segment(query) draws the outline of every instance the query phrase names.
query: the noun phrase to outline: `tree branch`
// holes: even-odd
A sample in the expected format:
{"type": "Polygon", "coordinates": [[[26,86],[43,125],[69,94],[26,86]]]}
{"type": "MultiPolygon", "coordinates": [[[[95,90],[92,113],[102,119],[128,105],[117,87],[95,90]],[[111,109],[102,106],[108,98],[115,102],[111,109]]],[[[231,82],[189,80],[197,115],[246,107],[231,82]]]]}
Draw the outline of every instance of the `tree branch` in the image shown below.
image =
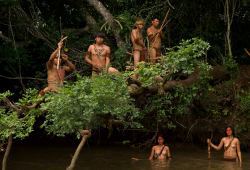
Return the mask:
{"type": "Polygon", "coordinates": [[[7,98],[5,98],[4,97],[3,102],[5,102],[7,107],[9,107],[9,108],[14,110],[18,112],[19,113],[22,111],[21,108],[18,107],[14,104],[7,98]]]}
{"type": "Polygon", "coordinates": [[[107,8],[98,0],[87,0],[87,2],[95,8],[103,17],[106,22],[111,26],[113,34],[114,34],[117,44],[118,47],[124,47],[124,43],[121,37],[120,37],[118,29],[114,21],[114,17],[113,16],[107,8]]]}

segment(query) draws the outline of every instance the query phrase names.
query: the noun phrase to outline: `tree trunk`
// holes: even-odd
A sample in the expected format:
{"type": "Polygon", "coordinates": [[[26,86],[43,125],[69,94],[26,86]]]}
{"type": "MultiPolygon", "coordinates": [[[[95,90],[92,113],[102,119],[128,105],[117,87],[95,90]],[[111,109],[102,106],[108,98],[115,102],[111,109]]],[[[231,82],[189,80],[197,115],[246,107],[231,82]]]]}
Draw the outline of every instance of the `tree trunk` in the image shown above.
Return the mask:
{"type": "Polygon", "coordinates": [[[8,139],[8,142],[6,150],[2,161],[2,170],[6,170],[7,165],[7,161],[9,156],[12,145],[13,138],[11,134],[8,139]]]}
{"type": "Polygon", "coordinates": [[[230,20],[231,22],[229,8],[230,8],[229,5],[229,0],[226,0],[225,5],[225,9],[226,25],[226,35],[225,39],[226,43],[226,55],[232,57],[231,42],[231,27],[230,20]]]}
{"type": "Polygon", "coordinates": [[[233,56],[232,52],[231,35],[231,27],[233,22],[233,18],[235,14],[235,10],[237,5],[237,0],[225,0],[224,9],[224,18],[226,26],[225,44],[225,55],[231,57],[233,56]]]}
{"type": "Polygon", "coordinates": [[[93,6],[103,17],[106,22],[108,22],[108,23],[111,27],[117,43],[117,45],[119,48],[124,47],[124,43],[121,37],[120,37],[118,29],[114,21],[113,15],[110,12],[99,0],[87,0],[89,4],[93,6]]]}
{"type": "Polygon", "coordinates": [[[76,162],[78,159],[80,153],[87,140],[90,136],[91,135],[90,131],[86,130],[86,131],[84,130],[82,134],[82,138],[81,141],[78,146],[73,156],[70,164],[67,168],[66,170],[74,170],[76,163],[76,162]]]}

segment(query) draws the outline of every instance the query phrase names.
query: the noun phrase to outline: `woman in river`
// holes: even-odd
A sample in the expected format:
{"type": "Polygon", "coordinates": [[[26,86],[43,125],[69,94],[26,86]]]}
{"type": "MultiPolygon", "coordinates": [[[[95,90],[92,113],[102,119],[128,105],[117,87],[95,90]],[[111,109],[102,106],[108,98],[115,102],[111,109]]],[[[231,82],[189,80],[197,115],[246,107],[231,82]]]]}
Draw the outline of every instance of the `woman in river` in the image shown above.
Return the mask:
{"type": "Polygon", "coordinates": [[[168,146],[164,145],[164,137],[162,135],[158,135],[157,140],[158,145],[153,146],[151,152],[149,159],[150,160],[166,160],[167,158],[171,158],[170,150],[168,146]]]}
{"type": "Polygon", "coordinates": [[[223,137],[221,140],[219,145],[217,146],[212,143],[210,139],[207,140],[208,144],[213,148],[217,150],[220,150],[224,145],[224,160],[231,161],[239,161],[240,165],[242,164],[241,152],[240,147],[240,142],[238,138],[234,137],[234,135],[232,127],[231,128],[230,126],[226,128],[226,137],[223,137]]]}

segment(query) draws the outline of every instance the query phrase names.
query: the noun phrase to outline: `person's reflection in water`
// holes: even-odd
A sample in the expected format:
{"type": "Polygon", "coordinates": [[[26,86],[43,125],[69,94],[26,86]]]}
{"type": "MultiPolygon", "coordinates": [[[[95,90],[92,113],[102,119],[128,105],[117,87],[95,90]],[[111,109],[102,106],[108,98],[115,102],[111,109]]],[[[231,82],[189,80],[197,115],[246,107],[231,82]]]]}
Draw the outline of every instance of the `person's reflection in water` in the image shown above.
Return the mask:
{"type": "Polygon", "coordinates": [[[230,161],[225,161],[225,159],[222,163],[222,167],[221,170],[242,170],[242,168],[235,163],[236,162],[230,161]]]}
{"type": "Polygon", "coordinates": [[[151,169],[154,170],[166,170],[170,169],[170,164],[171,160],[170,159],[168,160],[164,159],[166,160],[160,160],[150,161],[151,165],[151,169]]]}
{"type": "Polygon", "coordinates": [[[215,168],[219,170],[243,170],[243,168],[237,165],[236,162],[231,161],[227,161],[223,160],[224,161],[219,161],[209,160],[208,162],[208,166],[207,170],[215,170],[215,168]]]}

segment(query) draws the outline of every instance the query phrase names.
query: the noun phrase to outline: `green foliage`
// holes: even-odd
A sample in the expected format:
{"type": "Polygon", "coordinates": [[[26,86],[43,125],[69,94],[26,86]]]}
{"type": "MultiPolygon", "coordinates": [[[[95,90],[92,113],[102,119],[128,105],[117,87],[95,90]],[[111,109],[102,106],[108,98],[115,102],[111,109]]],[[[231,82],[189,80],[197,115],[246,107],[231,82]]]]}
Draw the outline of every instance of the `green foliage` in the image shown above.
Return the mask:
{"type": "Polygon", "coordinates": [[[5,91],[7,92],[0,93],[0,101],[1,101],[10,96],[13,95],[10,91],[5,91]]]}
{"type": "Polygon", "coordinates": [[[209,43],[206,42],[198,38],[193,38],[193,39],[182,41],[179,45],[169,50],[166,55],[162,60],[162,66],[164,70],[167,70],[167,74],[172,74],[177,73],[181,71],[185,74],[191,75],[194,71],[200,64],[205,62],[205,58],[204,57],[210,47],[209,43]]]}
{"type": "Polygon", "coordinates": [[[40,101],[41,100],[43,99],[40,97],[38,97],[38,91],[37,89],[33,89],[29,88],[30,89],[26,89],[25,93],[23,94],[22,98],[20,98],[16,104],[20,106],[24,106],[31,105],[40,101]]]}
{"type": "Polygon", "coordinates": [[[71,85],[67,85],[61,89],[59,93],[57,94],[50,95],[46,97],[46,102],[42,105],[42,109],[47,111],[46,120],[43,126],[49,133],[53,133],[57,135],[62,136],[66,134],[77,133],[81,130],[87,128],[94,128],[96,124],[101,122],[96,122],[96,118],[104,116],[110,116],[116,119],[121,120],[125,122],[132,122],[138,115],[137,109],[134,106],[133,101],[130,97],[127,90],[127,86],[124,79],[122,77],[109,75],[102,75],[93,78],[83,77],[71,85]]]}
{"type": "Polygon", "coordinates": [[[33,115],[29,115],[22,118],[19,118],[18,113],[16,112],[11,111],[7,112],[6,110],[2,109],[0,109],[0,129],[1,127],[0,138],[2,140],[6,140],[11,134],[16,138],[22,139],[26,137],[33,131],[33,127],[35,120],[35,116],[33,115]]]}
{"type": "Polygon", "coordinates": [[[119,70],[124,70],[124,69],[127,64],[127,63],[129,60],[130,59],[127,54],[126,55],[127,49],[125,48],[120,48],[115,51],[113,56],[115,57],[112,57],[112,62],[111,60],[112,66],[113,66],[119,70]]]}
{"type": "Polygon", "coordinates": [[[240,104],[241,110],[244,114],[244,112],[250,115],[250,92],[249,94],[241,96],[240,99],[240,104]]]}
{"type": "Polygon", "coordinates": [[[180,81],[187,78],[196,72],[198,80],[194,82],[189,86],[181,86],[177,85],[174,88],[163,95],[152,95],[147,98],[147,103],[143,109],[143,115],[152,114],[153,112],[155,121],[166,127],[171,128],[175,127],[174,122],[172,122],[172,118],[176,116],[186,114],[190,114],[190,108],[194,100],[198,100],[201,96],[202,93],[207,91],[210,87],[209,82],[210,78],[209,71],[213,68],[206,61],[206,53],[210,46],[207,42],[197,38],[194,38],[190,40],[183,41],[177,46],[169,50],[169,52],[162,58],[161,62],[156,64],[144,63],[140,63],[138,67],[132,74],[136,74],[139,76],[139,80],[143,83],[143,86],[147,87],[153,85],[155,81],[156,76],[159,76],[163,77],[165,82],[172,80],[176,81],[180,81]]]}
{"type": "MultiPolygon", "coordinates": [[[[35,109],[35,108],[27,110],[23,111],[25,110],[20,111],[13,108],[9,108],[6,104],[3,104],[1,108],[0,109],[0,130],[1,128],[0,135],[0,140],[5,140],[11,135],[15,138],[23,139],[24,138],[28,136],[33,130],[33,126],[35,122],[36,118],[36,117],[40,115],[40,113],[39,109],[35,109]]],[[[28,89],[26,93],[23,96],[18,102],[13,104],[19,109],[20,109],[31,104],[35,101],[38,101],[37,96],[37,90],[32,89],[28,89]]],[[[8,98],[6,97],[11,97],[12,94],[8,91],[7,92],[1,93],[0,96],[0,102],[4,103],[4,101],[8,98]]]]}
{"type": "Polygon", "coordinates": [[[232,59],[234,58],[229,56],[227,57],[226,57],[223,65],[224,65],[227,70],[228,70],[232,77],[236,77],[236,76],[238,72],[238,65],[234,59],[232,59]]]}
{"type": "Polygon", "coordinates": [[[192,38],[194,39],[183,41],[177,46],[169,50],[166,55],[162,57],[161,62],[156,64],[144,63],[140,63],[137,69],[133,72],[128,74],[135,74],[139,75],[139,79],[143,84],[144,86],[148,86],[154,83],[155,77],[160,75],[168,80],[170,80],[178,78],[178,74],[186,75],[186,76],[190,75],[197,69],[199,70],[201,75],[200,77],[201,79],[205,78],[209,78],[208,73],[212,68],[206,61],[204,57],[210,46],[207,42],[197,38],[192,38]]]}

